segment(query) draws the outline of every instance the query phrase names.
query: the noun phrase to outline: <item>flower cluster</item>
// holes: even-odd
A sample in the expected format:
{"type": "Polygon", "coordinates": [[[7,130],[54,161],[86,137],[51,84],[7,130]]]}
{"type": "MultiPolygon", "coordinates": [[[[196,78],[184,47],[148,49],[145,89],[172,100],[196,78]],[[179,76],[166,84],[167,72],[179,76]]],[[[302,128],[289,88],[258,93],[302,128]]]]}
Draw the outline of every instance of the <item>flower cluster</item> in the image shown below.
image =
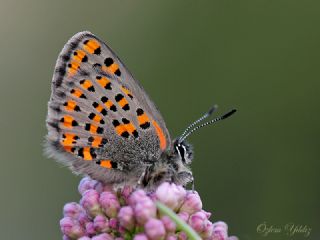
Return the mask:
{"type": "Polygon", "coordinates": [[[84,240],[124,240],[128,239],[139,240],[174,240],[178,239],[183,240],[188,238],[187,234],[168,216],[161,213],[157,207],[156,202],[160,202],[172,210],[187,224],[197,232],[202,239],[215,240],[236,240],[236,237],[228,237],[227,226],[223,221],[213,223],[209,220],[210,214],[202,209],[202,203],[199,196],[196,192],[187,190],[180,186],[174,184],[166,183],[161,184],[154,192],[147,193],[143,190],[130,187],[124,187],[115,191],[111,187],[86,177],[81,180],[78,188],[82,197],[79,204],[74,202],[68,203],[64,206],[63,212],[64,216],[60,221],[60,225],[64,240],[71,240],[75,239],[84,240]]]}

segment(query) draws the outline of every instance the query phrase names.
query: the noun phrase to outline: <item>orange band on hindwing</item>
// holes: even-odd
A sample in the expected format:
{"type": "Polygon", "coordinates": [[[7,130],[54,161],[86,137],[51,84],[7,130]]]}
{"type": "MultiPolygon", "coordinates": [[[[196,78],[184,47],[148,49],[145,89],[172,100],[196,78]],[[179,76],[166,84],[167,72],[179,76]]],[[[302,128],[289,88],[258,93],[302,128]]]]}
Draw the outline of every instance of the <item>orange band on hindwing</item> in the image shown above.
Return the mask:
{"type": "Polygon", "coordinates": [[[155,128],[157,134],[159,139],[160,144],[160,148],[161,150],[165,150],[166,149],[166,145],[167,145],[165,136],[162,130],[156,121],[152,120],[152,123],[155,128]]]}

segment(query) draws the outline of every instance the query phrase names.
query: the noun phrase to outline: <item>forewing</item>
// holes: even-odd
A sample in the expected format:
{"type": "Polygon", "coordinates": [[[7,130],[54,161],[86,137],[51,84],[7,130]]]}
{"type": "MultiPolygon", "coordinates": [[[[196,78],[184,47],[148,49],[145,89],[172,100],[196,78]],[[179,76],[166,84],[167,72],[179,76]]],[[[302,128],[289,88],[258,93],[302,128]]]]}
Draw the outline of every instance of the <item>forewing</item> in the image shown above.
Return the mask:
{"type": "Polygon", "coordinates": [[[144,163],[158,160],[162,152],[166,150],[170,142],[169,134],[161,115],[137,81],[132,76],[122,63],[109,47],[89,32],[81,32],[72,37],[65,46],[59,56],[56,65],[52,83],[52,92],[50,100],[47,120],[48,132],[47,140],[50,153],[78,173],[84,173],[106,182],[120,182],[129,177],[128,172],[133,174],[141,168],[144,163]],[[107,177],[105,170],[109,171],[107,177]]]}

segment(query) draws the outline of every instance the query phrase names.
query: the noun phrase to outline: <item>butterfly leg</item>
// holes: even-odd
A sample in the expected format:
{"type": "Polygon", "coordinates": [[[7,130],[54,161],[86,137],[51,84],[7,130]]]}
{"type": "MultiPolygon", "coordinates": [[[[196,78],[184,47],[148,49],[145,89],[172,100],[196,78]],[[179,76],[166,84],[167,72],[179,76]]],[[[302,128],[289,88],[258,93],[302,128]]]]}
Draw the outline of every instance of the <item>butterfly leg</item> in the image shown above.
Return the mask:
{"type": "Polygon", "coordinates": [[[149,166],[145,167],[145,168],[140,177],[137,184],[139,185],[137,186],[141,186],[144,187],[145,183],[144,179],[146,175],[148,167],[149,166]]]}

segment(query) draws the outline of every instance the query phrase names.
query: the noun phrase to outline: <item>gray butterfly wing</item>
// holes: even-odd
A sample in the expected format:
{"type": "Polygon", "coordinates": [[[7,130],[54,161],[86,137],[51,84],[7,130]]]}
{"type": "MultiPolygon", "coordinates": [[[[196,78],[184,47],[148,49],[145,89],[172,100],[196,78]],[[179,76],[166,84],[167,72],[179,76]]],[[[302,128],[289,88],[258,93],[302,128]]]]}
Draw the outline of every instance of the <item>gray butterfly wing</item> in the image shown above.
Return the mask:
{"type": "Polygon", "coordinates": [[[73,36],[64,47],[57,60],[52,82],[52,92],[49,104],[47,122],[48,131],[47,140],[48,152],[59,161],[70,167],[75,173],[86,174],[96,179],[110,183],[119,183],[136,179],[148,163],[158,161],[162,153],[170,147],[170,136],[161,115],[138,82],[134,79],[124,65],[108,46],[92,34],[88,32],[80,32],[73,36]]]}

